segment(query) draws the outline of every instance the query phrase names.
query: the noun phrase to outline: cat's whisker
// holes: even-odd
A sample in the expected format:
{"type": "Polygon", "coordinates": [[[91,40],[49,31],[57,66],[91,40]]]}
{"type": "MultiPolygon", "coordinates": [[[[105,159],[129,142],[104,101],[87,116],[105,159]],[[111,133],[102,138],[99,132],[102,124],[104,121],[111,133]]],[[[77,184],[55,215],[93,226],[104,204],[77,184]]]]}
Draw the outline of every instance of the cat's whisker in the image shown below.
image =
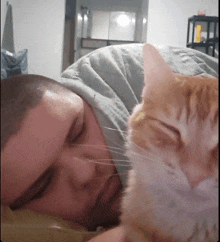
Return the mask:
{"type": "MultiPolygon", "coordinates": [[[[73,146],[78,146],[91,147],[96,149],[109,151],[109,149],[113,149],[123,151],[123,152],[127,149],[124,148],[122,148],[111,146],[107,146],[95,145],[81,144],[77,145],[79,144],[73,144],[73,146]]],[[[123,154],[124,153],[119,153],[119,154],[123,154]]],[[[115,151],[110,150],[113,152],[115,151]]]]}
{"type": "Polygon", "coordinates": [[[143,153],[144,153],[146,154],[141,154],[138,152],[133,151],[129,151],[129,152],[138,156],[141,157],[145,158],[149,160],[149,159],[153,161],[161,161],[161,157],[157,155],[154,153],[152,154],[150,153],[146,150],[138,145],[132,141],[130,139],[129,143],[130,142],[139,149],[143,151],[143,153]]]}
{"type": "MultiPolygon", "coordinates": [[[[133,145],[137,147],[137,148],[141,150],[145,153],[147,154],[145,155],[137,153],[139,155],[143,157],[144,157],[148,158],[150,155],[147,151],[147,150],[139,146],[135,143],[132,141],[130,141],[132,144],[133,145]]],[[[155,156],[155,152],[154,155],[155,159],[156,157],[155,156]]]]}
{"type": "Polygon", "coordinates": [[[120,131],[117,129],[112,128],[104,126],[102,126],[102,128],[114,131],[115,132],[116,131],[117,132],[121,132],[126,134],[126,136],[128,132],[123,130],[120,130],[120,131]]]}
{"type": "MultiPolygon", "coordinates": [[[[118,143],[115,143],[117,142],[113,139],[109,138],[109,139],[115,146],[120,148],[125,149],[125,147],[123,146],[120,147],[118,143]]],[[[126,137],[122,136],[125,142],[126,140],[127,142],[127,134],[126,137]]],[[[125,132],[124,130],[123,132],[125,132]]]]}
{"type": "Polygon", "coordinates": [[[81,147],[82,146],[87,147],[91,147],[97,149],[108,150],[108,146],[104,145],[97,145],[91,144],[93,145],[85,144],[72,144],[72,146],[80,146],[81,147]]]}
{"type": "MultiPolygon", "coordinates": [[[[149,154],[144,155],[137,152],[132,151],[134,152],[131,153],[136,154],[139,156],[144,157],[148,157],[149,154]]],[[[145,153],[146,153],[146,150],[139,146],[133,142],[132,143],[133,145],[140,149],[145,153]]],[[[131,152],[131,151],[130,150],[130,152],[131,152]]]]}
{"type": "MultiPolygon", "coordinates": [[[[104,146],[96,145],[80,144],[80,146],[89,147],[91,147],[95,149],[110,151],[112,153],[121,155],[126,156],[126,150],[128,150],[124,147],[120,148],[120,147],[111,146],[107,146],[103,145],[104,146]]],[[[154,161],[158,160],[159,161],[158,157],[154,156],[152,156],[149,154],[144,155],[136,152],[131,152],[136,155],[138,156],[136,157],[141,157],[145,158],[150,161],[154,161]]],[[[144,150],[144,149],[133,142],[131,141],[133,145],[134,145],[145,152],[146,154],[146,150],[144,150]]],[[[130,161],[125,159],[126,160],[114,160],[117,161],[130,163],[130,161]]],[[[103,160],[104,159],[99,159],[99,160],[103,160]]],[[[124,165],[125,164],[121,165],[124,166],[124,165]]],[[[98,163],[98,159],[97,161],[98,163]]],[[[77,144],[76,145],[77,147],[77,144]]],[[[104,163],[103,164],[104,166],[104,163]]]]}
{"type": "MultiPolygon", "coordinates": [[[[116,173],[112,175],[111,173],[111,175],[107,175],[102,177],[101,178],[105,179],[111,177],[116,177],[121,176],[119,177],[123,176],[127,176],[127,173],[125,172],[123,173],[116,173]]],[[[100,180],[100,177],[95,177],[94,180],[100,180]]]]}
{"type": "MultiPolygon", "coordinates": [[[[113,147],[117,147],[115,148],[119,149],[123,151],[126,151],[126,149],[124,145],[121,146],[112,139],[108,139],[116,146],[113,146],[113,147]]],[[[108,146],[111,148],[112,146],[108,146]]]]}
{"type": "Polygon", "coordinates": [[[108,150],[112,153],[121,155],[126,157],[126,151],[125,147],[124,149],[112,147],[110,145],[108,150]],[[111,150],[114,149],[116,150],[111,150]],[[120,151],[115,151],[118,150],[120,151]],[[118,152],[121,151],[123,152],[118,152]]]}
{"type": "MultiPolygon", "coordinates": [[[[154,156],[150,155],[143,155],[136,152],[130,152],[133,154],[137,155],[137,157],[141,157],[148,161],[155,162],[161,162],[161,158],[160,157],[156,157],[154,154],[154,156]]],[[[132,163],[130,160],[131,164],[132,164],[132,163]]]]}
{"type": "MultiPolygon", "coordinates": [[[[108,166],[114,166],[115,168],[115,164],[113,163],[109,163],[99,162],[95,160],[84,159],[86,160],[86,161],[98,164],[108,166]]],[[[123,166],[130,167],[130,165],[122,164],[123,165],[120,164],[117,166],[122,167],[123,166]]]]}
{"type": "Polygon", "coordinates": [[[115,147],[111,146],[108,146],[109,148],[118,150],[125,151],[127,149],[123,148],[115,147]]]}
{"type": "MultiPolygon", "coordinates": [[[[115,159],[113,160],[118,162],[116,163],[121,162],[125,162],[130,163],[130,161],[125,159],[119,160],[120,159],[115,159]]],[[[97,159],[94,161],[112,161],[112,159],[97,159]]]]}
{"type": "MultiPolygon", "coordinates": [[[[126,152],[119,152],[111,149],[117,149],[117,148],[112,147],[114,148],[109,147],[111,148],[105,148],[95,147],[96,148],[100,150],[110,151],[112,153],[119,154],[125,156],[126,156],[125,153],[126,152]]],[[[93,145],[89,145],[89,147],[94,147],[93,145]]],[[[125,151],[123,149],[119,149],[120,150],[125,151]]],[[[87,146],[86,144],[85,146],[87,146]]]]}

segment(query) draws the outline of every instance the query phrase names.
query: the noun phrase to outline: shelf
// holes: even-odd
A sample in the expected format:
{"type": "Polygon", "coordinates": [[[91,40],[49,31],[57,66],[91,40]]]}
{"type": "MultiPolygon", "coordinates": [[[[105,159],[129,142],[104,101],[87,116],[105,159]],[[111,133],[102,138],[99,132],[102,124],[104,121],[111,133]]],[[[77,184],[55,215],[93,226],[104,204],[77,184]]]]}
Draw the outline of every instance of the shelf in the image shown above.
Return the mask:
{"type": "Polygon", "coordinates": [[[187,47],[204,47],[209,46],[207,47],[212,46],[213,46],[214,43],[205,43],[199,42],[201,43],[189,43],[188,42],[187,47]]]}
{"type": "Polygon", "coordinates": [[[192,45],[197,46],[204,47],[208,45],[208,46],[212,46],[214,44],[219,42],[219,37],[215,37],[217,38],[211,38],[206,41],[199,42],[187,43],[187,47],[191,47],[192,45]]]}
{"type": "Polygon", "coordinates": [[[215,16],[207,16],[195,15],[187,19],[190,21],[198,21],[213,22],[217,22],[219,21],[219,17],[215,16]]]}
{"type": "Polygon", "coordinates": [[[195,15],[189,18],[188,19],[188,23],[187,36],[186,47],[194,48],[199,47],[204,47],[205,49],[205,53],[208,54],[208,50],[211,45],[213,47],[212,56],[215,56],[215,52],[216,44],[219,43],[219,38],[217,35],[217,25],[219,21],[219,17],[213,16],[203,16],[195,15]],[[194,42],[195,40],[195,32],[196,22],[206,22],[207,24],[207,31],[206,29],[207,34],[206,39],[198,43],[199,42],[194,42]],[[214,26],[214,37],[210,38],[210,31],[211,33],[210,27],[213,22],[214,26]],[[190,32],[191,32],[191,42],[189,42],[190,32]],[[193,26],[192,29],[190,27],[192,22],[193,26]]]}
{"type": "Polygon", "coordinates": [[[216,42],[214,43],[219,42],[219,37],[214,37],[216,38],[210,38],[206,41],[209,42],[216,42]]]}

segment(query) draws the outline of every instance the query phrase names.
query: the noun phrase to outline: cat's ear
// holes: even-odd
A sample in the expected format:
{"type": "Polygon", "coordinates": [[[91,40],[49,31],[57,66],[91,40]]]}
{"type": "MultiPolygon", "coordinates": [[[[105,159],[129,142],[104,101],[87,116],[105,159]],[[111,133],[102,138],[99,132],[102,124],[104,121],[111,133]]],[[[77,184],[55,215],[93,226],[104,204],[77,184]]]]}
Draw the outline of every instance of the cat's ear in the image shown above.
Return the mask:
{"type": "Polygon", "coordinates": [[[164,82],[166,82],[173,79],[175,75],[174,74],[169,66],[155,47],[149,44],[145,44],[143,48],[143,55],[142,55],[144,62],[144,74],[145,88],[144,92],[151,93],[153,90],[153,92],[159,87],[163,86],[164,82]]]}

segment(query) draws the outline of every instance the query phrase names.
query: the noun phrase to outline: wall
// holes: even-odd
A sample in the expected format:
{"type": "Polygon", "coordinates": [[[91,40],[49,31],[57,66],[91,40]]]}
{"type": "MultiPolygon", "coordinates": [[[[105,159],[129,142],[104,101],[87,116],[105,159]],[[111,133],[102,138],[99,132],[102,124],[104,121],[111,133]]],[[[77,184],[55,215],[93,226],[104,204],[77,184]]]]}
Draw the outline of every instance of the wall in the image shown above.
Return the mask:
{"type": "Polygon", "coordinates": [[[145,1],[149,1],[148,22],[148,29],[146,38],[146,42],[154,44],[161,44],[186,47],[186,42],[187,30],[188,18],[194,15],[197,15],[198,10],[206,10],[206,16],[218,16],[218,0],[171,0],[142,0],[145,1]]]}
{"type": "Polygon", "coordinates": [[[1,44],[2,42],[3,32],[5,21],[6,14],[7,10],[7,1],[5,0],[1,0],[1,44]]]}
{"type": "MultiPolygon", "coordinates": [[[[62,64],[63,41],[64,25],[65,0],[39,0],[35,1],[23,0],[9,0],[9,2],[12,6],[14,30],[15,50],[17,52],[23,49],[28,49],[28,70],[29,74],[38,74],[53,78],[57,78],[61,74],[62,64]]],[[[3,7],[1,14],[5,15],[6,8],[3,7]]],[[[1,5],[6,5],[3,0],[1,5]]]]}

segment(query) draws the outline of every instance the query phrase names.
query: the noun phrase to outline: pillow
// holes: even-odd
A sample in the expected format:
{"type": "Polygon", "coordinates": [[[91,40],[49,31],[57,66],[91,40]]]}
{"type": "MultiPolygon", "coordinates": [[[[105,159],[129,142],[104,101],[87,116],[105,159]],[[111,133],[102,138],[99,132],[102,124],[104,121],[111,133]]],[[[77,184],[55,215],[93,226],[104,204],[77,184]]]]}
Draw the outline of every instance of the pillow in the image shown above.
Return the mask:
{"type": "Polygon", "coordinates": [[[21,242],[40,242],[44,241],[51,242],[85,242],[94,237],[104,232],[105,231],[90,232],[86,231],[82,226],[75,223],[66,221],[61,218],[57,216],[40,213],[35,212],[28,209],[22,209],[13,211],[7,206],[1,204],[1,240],[5,242],[10,242],[14,241],[21,242]]]}
{"type": "Polygon", "coordinates": [[[1,79],[8,78],[8,77],[17,75],[22,74],[28,74],[27,55],[28,50],[26,49],[20,51],[16,53],[12,53],[4,49],[1,49],[1,79]]]}

